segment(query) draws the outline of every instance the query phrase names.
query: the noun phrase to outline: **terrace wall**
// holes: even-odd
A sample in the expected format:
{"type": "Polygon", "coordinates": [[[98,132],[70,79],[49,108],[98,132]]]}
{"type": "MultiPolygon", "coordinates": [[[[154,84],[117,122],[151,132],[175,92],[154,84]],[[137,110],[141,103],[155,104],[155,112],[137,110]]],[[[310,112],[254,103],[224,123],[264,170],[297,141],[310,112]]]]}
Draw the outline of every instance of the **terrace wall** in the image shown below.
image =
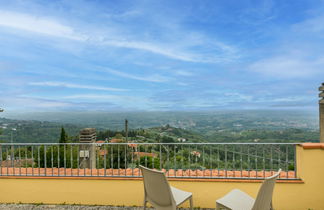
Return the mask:
{"type": "MultiPolygon", "coordinates": [[[[142,180],[135,178],[98,178],[94,177],[88,178],[65,177],[59,178],[43,177],[0,177],[0,203],[22,203],[73,204],[106,205],[133,206],[142,206],[143,190],[142,180]]],[[[276,210],[324,210],[324,144],[304,144],[297,147],[297,176],[302,180],[292,181],[279,181],[275,187],[273,204],[276,210]]],[[[242,190],[255,197],[261,184],[258,180],[230,180],[176,179],[170,179],[171,185],[187,191],[193,192],[194,202],[194,207],[209,208],[215,208],[215,200],[223,196],[232,189],[237,188],[242,190]]]]}

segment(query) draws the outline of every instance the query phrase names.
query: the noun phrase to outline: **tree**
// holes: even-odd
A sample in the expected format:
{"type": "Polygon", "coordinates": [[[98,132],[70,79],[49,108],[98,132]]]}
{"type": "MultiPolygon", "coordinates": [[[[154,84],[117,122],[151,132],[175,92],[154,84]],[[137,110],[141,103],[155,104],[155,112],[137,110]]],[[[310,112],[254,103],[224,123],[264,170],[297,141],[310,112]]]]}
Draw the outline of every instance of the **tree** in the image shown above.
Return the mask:
{"type": "Polygon", "coordinates": [[[68,136],[66,132],[65,131],[64,127],[62,127],[61,130],[60,138],[59,143],[66,143],[67,141],[68,136]]]}
{"type": "Polygon", "coordinates": [[[119,139],[123,139],[123,135],[121,133],[117,133],[114,138],[119,139]]]}
{"type": "Polygon", "coordinates": [[[164,136],[163,135],[161,142],[164,143],[174,143],[174,139],[172,137],[164,136]]]}

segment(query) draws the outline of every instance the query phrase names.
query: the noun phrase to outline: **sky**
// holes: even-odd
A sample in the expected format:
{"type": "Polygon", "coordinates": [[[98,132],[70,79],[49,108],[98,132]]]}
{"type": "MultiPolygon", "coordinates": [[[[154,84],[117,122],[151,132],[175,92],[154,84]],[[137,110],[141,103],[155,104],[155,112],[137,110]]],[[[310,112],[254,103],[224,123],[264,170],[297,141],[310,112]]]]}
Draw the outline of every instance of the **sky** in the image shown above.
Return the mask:
{"type": "Polygon", "coordinates": [[[4,108],[6,112],[49,111],[184,111],[238,109],[318,109],[318,88],[324,80],[324,0],[257,0],[253,1],[243,0],[123,0],[90,1],[62,0],[10,0],[0,0],[0,108],[4,108]]]}

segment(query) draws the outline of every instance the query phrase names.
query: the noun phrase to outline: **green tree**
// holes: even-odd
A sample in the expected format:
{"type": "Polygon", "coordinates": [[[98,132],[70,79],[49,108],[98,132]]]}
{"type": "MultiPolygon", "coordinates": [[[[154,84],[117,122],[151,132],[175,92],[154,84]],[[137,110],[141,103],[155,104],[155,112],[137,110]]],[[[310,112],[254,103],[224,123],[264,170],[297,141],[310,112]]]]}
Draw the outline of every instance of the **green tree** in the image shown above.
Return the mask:
{"type": "Polygon", "coordinates": [[[144,157],[140,157],[140,164],[146,167],[159,169],[160,167],[160,159],[158,158],[153,158],[150,156],[142,156],[144,157]]]}
{"type": "Polygon", "coordinates": [[[121,133],[117,133],[114,138],[119,139],[123,139],[123,135],[121,133]]]}
{"type": "MultiPolygon", "coordinates": [[[[60,162],[59,164],[61,167],[64,166],[64,160],[66,145],[62,146],[64,145],[60,145],[58,149],[59,149],[60,162]]],[[[68,136],[66,132],[65,131],[64,127],[62,127],[61,130],[60,138],[59,143],[67,143],[68,136]]]]}
{"type": "Polygon", "coordinates": [[[174,143],[174,139],[172,137],[164,136],[163,135],[161,142],[164,143],[174,143]]]}
{"type": "Polygon", "coordinates": [[[60,138],[59,143],[67,143],[68,136],[66,132],[65,131],[64,127],[62,127],[61,130],[60,138]]]}

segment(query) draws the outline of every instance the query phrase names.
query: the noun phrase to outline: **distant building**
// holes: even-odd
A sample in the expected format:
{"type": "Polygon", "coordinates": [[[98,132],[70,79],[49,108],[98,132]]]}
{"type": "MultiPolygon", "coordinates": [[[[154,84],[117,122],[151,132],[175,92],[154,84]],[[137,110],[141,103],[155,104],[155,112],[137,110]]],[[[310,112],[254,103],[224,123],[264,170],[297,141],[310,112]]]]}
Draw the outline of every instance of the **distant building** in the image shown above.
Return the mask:
{"type": "Polygon", "coordinates": [[[123,139],[112,139],[111,138],[110,143],[122,143],[123,141],[123,139]]]}
{"type": "Polygon", "coordinates": [[[138,145],[131,142],[130,143],[129,141],[128,146],[132,148],[137,148],[138,145]]]}
{"type": "Polygon", "coordinates": [[[96,168],[96,148],[95,144],[89,144],[92,143],[96,143],[96,129],[94,128],[85,128],[81,130],[79,134],[79,139],[80,143],[89,143],[87,144],[81,144],[80,147],[79,156],[81,161],[80,164],[80,168],[92,168],[92,169],[96,168]]]}
{"type": "Polygon", "coordinates": [[[105,141],[101,140],[97,141],[96,142],[96,146],[97,148],[95,149],[100,150],[100,148],[104,145],[102,144],[107,143],[105,141]]]}
{"type": "Polygon", "coordinates": [[[188,140],[184,138],[178,138],[177,141],[180,142],[186,142],[188,140]]]}
{"type": "Polygon", "coordinates": [[[142,139],[146,139],[145,138],[144,136],[136,135],[136,138],[142,139]]]}
{"type": "Polygon", "coordinates": [[[11,155],[7,155],[6,161],[7,160],[11,160],[11,155]]]}
{"type": "Polygon", "coordinates": [[[99,150],[98,152],[99,156],[103,157],[103,156],[107,155],[106,156],[108,155],[108,151],[106,150],[99,150]]]}
{"type": "Polygon", "coordinates": [[[157,157],[157,154],[153,153],[143,152],[134,152],[135,158],[136,159],[140,159],[140,157],[157,157]]]}
{"type": "Polygon", "coordinates": [[[102,140],[101,140],[96,141],[97,144],[101,144],[106,142],[102,140]]]}
{"type": "Polygon", "coordinates": [[[12,167],[13,164],[16,167],[24,167],[27,165],[25,164],[32,165],[34,162],[34,160],[30,158],[18,159],[13,159],[12,161],[10,155],[8,155],[7,160],[2,160],[0,163],[0,167],[12,167]]]}
{"type": "Polygon", "coordinates": [[[128,147],[132,148],[133,151],[134,149],[136,153],[138,150],[138,145],[131,142],[129,142],[128,145],[128,147]]]}
{"type": "Polygon", "coordinates": [[[79,134],[79,141],[82,143],[92,143],[96,142],[96,129],[94,128],[85,128],[81,130],[79,134]]]}
{"type": "Polygon", "coordinates": [[[192,155],[196,157],[200,158],[201,154],[200,152],[196,151],[192,151],[191,154],[192,155]]]}

